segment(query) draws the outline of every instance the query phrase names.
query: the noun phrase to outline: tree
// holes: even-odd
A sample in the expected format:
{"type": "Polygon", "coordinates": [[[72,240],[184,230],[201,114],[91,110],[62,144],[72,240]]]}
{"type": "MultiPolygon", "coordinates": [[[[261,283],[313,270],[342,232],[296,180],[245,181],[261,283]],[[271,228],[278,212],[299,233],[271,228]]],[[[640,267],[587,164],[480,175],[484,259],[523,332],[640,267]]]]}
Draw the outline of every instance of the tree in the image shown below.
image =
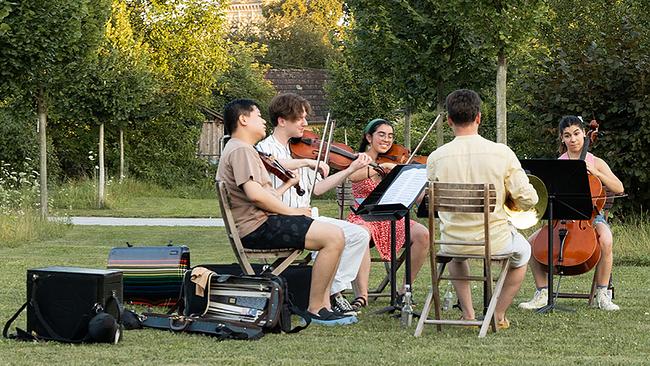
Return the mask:
{"type": "MultiPolygon", "coordinates": [[[[357,89],[343,83],[337,95],[337,103],[356,98],[346,90],[363,90],[369,85],[379,93],[389,95],[400,104],[407,114],[426,109],[442,108],[442,101],[449,89],[461,85],[469,87],[480,84],[487,66],[486,60],[481,51],[481,45],[476,35],[461,25],[461,17],[444,3],[435,1],[423,2],[408,1],[388,2],[377,0],[352,0],[347,3],[350,10],[350,33],[343,39],[347,68],[337,68],[339,72],[363,76],[357,89]]],[[[407,147],[410,133],[406,125],[405,138],[407,147]]],[[[384,115],[393,112],[385,109],[384,115]]],[[[336,75],[333,80],[341,80],[336,75]]]]}
{"type": "Polygon", "coordinates": [[[459,13],[463,14],[466,21],[462,24],[469,27],[481,37],[484,44],[483,50],[495,49],[497,54],[493,56],[497,59],[496,82],[496,108],[497,142],[507,143],[507,82],[507,61],[509,56],[530,44],[539,26],[545,19],[547,12],[546,1],[540,0],[485,0],[477,1],[461,0],[452,5],[459,13]]]}
{"type": "Polygon", "coordinates": [[[159,91],[153,103],[147,106],[139,114],[143,115],[126,134],[132,155],[139,158],[130,160],[130,172],[136,176],[168,186],[176,184],[190,184],[203,178],[205,163],[196,158],[196,145],[203,117],[200,106],[211,106],[213,91],[218,89],[217,80],[229,67],[228,43],[226,36],[224,11],[226,3],[209,0],[135,0],[128,2],[134,34],[147,44],[159,91]],[[146,119],[149,109],[155,110],[155,117],[146,119]]]}
{"type": "Polygon", "coordinates": [[[0,78],[5,91],[16,93],[25,90],[34,101],[39,123],[41,211],[42,216],[46,216],[48,211],[47,176],[47,141],[46,130],[49,105],[60,97],[59,90],[69,82],[78,67],[96,48],[101,38],[103,27],[109,13],[111,3],[107,0],[48,0],[46,1],[27,1],[16,3],[5,3],[0,12],[6,15],[0,25],[0,78]]]}
{"type": "Polygon", "coordinates": [[[225,3],[208,0],[192,0],[158,1],[135,0],[131,4],[133,10],[131,18],[136,31],[150,47],[151,58],[156,68],[157,77],[161,82],[161,90],[170,108],[170,112],[184,119],[200,117],[197,105],[206,104],[210,101],[217,77],[228,67],[228,51],[224,17],[225,3]]]}
{"type": "Polygon", "coordinates": [[[155,85],[146,46],[140,41],[135,39],[130,24],[126,4],[123,0],[114,0],[112,6],[112,14],[106,25],[104,40],[97,51],[97,57],[87,64],[86,77],[78,82],[85,87],[72,89],[78,94],[70,96],[69,101],[74,102],[74,109],[81,118],[97,126],[99,131],[98,156],[99,177],[98,182],[98,207],[103,208],[105,204],[105,147],[104,143],[105,127],[119,129],[120,138],[120,180],[123,176],[123,130],[127,125],[143,107],[150,103],[155,92],[155,85]]]}

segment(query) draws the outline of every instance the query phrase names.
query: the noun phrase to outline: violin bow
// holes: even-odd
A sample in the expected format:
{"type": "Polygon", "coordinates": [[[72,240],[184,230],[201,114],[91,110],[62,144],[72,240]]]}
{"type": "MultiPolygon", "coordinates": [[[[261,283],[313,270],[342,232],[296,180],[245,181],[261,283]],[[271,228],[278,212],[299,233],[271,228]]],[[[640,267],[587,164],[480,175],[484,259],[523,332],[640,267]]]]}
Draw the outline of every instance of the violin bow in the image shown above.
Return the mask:
{"type": "Polygon", "coordinates": [[[430,126],[421,139],[418,144],[409,157],[406,163],[404,164],[410,164],[412,160],[417,153],[417,152],[422,145],[425,139],[431,131],[433,128],[438,122],[444,113],[445,112],[440,112],[437,116],[433,123],[430,126]]]}
{"type": "MultiPolygon", "coordinates": [[[[309,193],[309,198],[310,202],[316,183],[319,163],[320,163],[325,141],[325,136],[331,123],[330,122],[330,113],[328,112],[325,123],[325,126],[323,131],[323,135],[320,142],[319,149],[316,161],[316,166],[314,170],[314,177],[311,189],[309,193]]],[[[327,161],[327,155],[329,151],[329,145],[330,143],[328,139],[326,154],[324,161],[327,161]]],[[[330,132],[330,139],[332,134],[330,132]]],[[[334,130],[331,127],[330,130],[334,130]]]]}

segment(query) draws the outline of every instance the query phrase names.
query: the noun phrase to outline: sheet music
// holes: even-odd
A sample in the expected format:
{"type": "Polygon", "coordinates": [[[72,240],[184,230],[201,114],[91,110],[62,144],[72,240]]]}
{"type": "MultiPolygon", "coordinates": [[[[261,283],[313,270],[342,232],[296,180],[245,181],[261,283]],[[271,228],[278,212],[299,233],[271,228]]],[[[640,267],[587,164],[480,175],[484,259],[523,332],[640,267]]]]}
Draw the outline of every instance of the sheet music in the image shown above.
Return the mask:
{"type": "Polygon", "coordinates": [[[401,172],[391,185],[385,192],[378,204],[401,204],[408,207],[417,197],[427,180],[426,167],[422,167],[420,168],[412,168],[401,172]]]}

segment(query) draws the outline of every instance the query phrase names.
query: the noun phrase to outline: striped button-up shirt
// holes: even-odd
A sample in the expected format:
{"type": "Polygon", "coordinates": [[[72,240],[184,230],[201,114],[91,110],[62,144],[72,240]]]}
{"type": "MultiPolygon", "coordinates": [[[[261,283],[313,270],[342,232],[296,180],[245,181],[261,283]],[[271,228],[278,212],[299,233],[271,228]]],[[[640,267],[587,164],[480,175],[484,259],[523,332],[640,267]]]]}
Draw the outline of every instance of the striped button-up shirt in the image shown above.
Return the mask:
{"type": "MultiPolygon", "coordinates": [[[[307,167],[299,168],[300,178],[300,186],[306,193],[302,196],[298,195],[294,187],[292,187],[285,192],[280,199],[287,205],[296,208],[310,206],[310,191],[314,183],[314,170],[307,167]]],[[[288,144],[282,144],[276,140],[274,136],[270,135],[256,145],[257,150],[270,154],[278,160],[284,160],[292,158],[288,144]]],[[[283,184],[282,180],[271,174],[271,180],[273,185],[276,189],[283,184]]],[[[320,176],[316,179],[321,179],[320,176]]]]}

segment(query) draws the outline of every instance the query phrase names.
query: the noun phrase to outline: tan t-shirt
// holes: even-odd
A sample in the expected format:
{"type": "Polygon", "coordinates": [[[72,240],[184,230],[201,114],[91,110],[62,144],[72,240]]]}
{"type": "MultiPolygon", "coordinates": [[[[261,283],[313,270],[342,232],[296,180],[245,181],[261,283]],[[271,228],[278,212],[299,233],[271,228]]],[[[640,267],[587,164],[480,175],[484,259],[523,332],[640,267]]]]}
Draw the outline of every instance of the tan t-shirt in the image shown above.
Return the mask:
{"type": "MultiPolygon", "coordinates": [[[[495,211],[489,216],[491,249],[494,253],[504,248],[512,239],[512,230],[516,230],[509,224],[503,205],[508,192],[519,208],[526,210],[538,202],[537,193],[529,181],[513,151],[505,145],[496,143],[477,135],[459,136],[450,142],[438,148],[429,155],[427,162],[428,180],[452,183],[494,183],[497,196],[495,211]]],[[[442,240],[453,241],[474,241],[483,240],[483,215],[471,213],[453,213],[443,212],[439,214],[442,240]]],[[[459,246],[443,246],[441,250],[453,253],[479,254],[481,247],[459,246]]]]}
{"type": "Polygon", "coordinates": [[[237,138],[232,138],[226,144],[221,156],[216,176],[218,180],[225,182],[227,188],[231,196],[231,208],[239,234],[242,238],[254,231],[265,222],[271,213],[262,210],[254,205],[248,198],[243,190],[242,185],[250,180],[255,181],[275,196],[280,198],[272,185],[269,175],[253,146],[237,138]]]}

